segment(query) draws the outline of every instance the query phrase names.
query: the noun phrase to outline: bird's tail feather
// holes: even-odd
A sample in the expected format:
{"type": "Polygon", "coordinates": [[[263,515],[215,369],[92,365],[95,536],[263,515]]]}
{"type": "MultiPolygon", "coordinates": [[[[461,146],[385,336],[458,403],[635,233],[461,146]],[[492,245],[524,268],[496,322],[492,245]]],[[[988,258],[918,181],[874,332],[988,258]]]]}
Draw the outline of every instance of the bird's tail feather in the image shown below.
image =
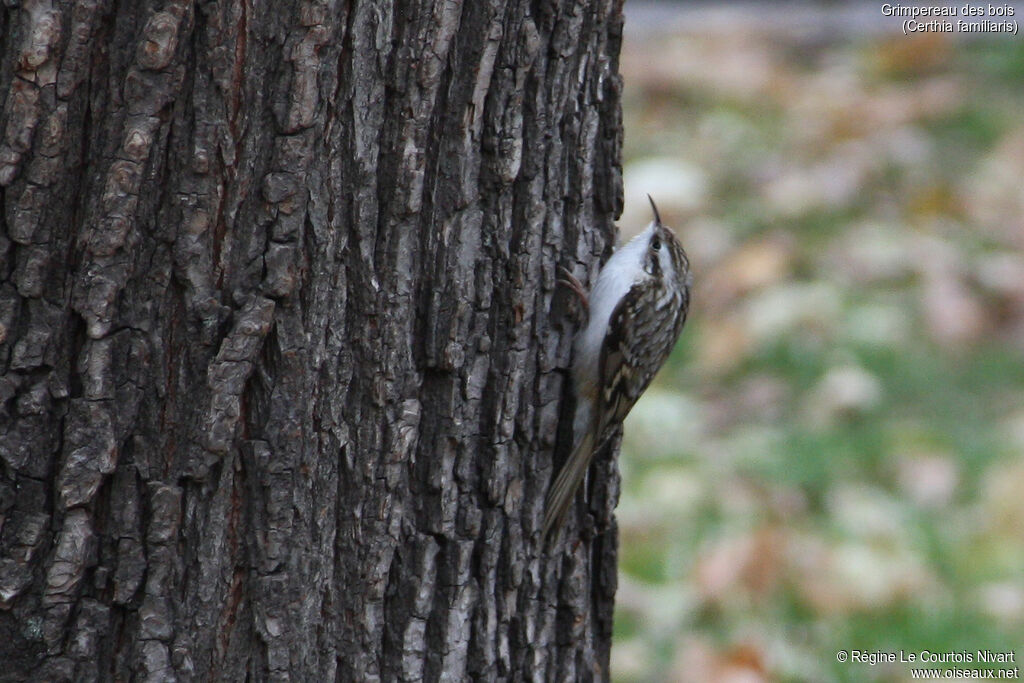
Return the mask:
{"type": "Polygon", "coordinates": [[[594,446],[594,433],[587,429],[579,444],[575,448],[548,492],[545,503],[545,512],[543,528],[543,536],[545,540],[553,530],[561,527],[566,514],[574,499],[577,490],[589,466],[594,446]]]}

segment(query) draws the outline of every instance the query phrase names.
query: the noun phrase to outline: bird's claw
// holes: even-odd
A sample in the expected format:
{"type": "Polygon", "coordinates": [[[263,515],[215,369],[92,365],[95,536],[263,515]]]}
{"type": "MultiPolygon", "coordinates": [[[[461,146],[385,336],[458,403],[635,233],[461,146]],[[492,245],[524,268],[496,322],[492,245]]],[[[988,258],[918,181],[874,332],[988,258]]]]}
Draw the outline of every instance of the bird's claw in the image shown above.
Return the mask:
{"type": "Polygon", "coordinates": [[[559,270],[564,277],[557,281],[568,288],[576,294],[585,310],[589,313],[589,299],[583,284],[569,270],[563,266],[558,266],[559,270]]]}

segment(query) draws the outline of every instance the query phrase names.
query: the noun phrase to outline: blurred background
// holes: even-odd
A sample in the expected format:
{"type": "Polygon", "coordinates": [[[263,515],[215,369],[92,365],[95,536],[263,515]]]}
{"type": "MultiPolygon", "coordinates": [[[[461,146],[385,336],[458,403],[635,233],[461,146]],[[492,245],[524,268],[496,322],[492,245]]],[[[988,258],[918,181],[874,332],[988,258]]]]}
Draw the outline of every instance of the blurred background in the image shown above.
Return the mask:
{"type": "Polygon", "coordinates": [[[697,5],[629,1],[621,67],[624,82],[626,210],[622,238],[649,220],[648,191],[689,250],[696,281],[691,318],[669,363],[627,420],[622,460],[621,555],[613,666],[615,681],[910,681],[910,664],[837,663],[837,650],[1013,651],[1024,659],[1024,38],[1004,34],[903,36],[898,18],[882,16],[879,3],[697,5]]]}

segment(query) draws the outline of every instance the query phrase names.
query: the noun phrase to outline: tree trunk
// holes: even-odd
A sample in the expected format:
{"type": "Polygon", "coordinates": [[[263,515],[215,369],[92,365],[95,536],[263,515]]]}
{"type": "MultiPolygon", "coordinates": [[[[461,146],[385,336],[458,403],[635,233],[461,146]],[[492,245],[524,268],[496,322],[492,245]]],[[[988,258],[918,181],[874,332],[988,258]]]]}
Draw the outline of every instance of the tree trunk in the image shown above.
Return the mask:
{"type": "Polygon", "coordinates": [[[573,330],[572,295],[556,285],[558,264],[589,278],[613,235],[612,217],[620,210],[620,0],[416,0],[365,2],[6,0],[0,12],[0,365],[0,677],[4,680],[580,680],[607,679],[617,538],[610,513],[618,486],[613,462],[599,463],[584,523],[572,522],[567,542],[546,553],[539,534],[544,493],[566,444],[567,376],[573,330]]]}

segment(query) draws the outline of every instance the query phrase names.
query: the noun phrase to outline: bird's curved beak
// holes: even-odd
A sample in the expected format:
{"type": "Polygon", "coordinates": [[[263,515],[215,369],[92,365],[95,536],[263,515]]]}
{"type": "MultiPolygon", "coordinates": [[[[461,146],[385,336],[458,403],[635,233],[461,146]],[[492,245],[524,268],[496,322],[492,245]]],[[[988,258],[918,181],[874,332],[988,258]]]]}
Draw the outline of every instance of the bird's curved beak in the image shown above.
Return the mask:
{"type": "Polygon", "coordinates": [[[652,197],[648,194],[647,196],[651,205],[654,214],[654,218],[656,225],[661,226],[662,224],[658,210],[654,201],[652,197]]]}

